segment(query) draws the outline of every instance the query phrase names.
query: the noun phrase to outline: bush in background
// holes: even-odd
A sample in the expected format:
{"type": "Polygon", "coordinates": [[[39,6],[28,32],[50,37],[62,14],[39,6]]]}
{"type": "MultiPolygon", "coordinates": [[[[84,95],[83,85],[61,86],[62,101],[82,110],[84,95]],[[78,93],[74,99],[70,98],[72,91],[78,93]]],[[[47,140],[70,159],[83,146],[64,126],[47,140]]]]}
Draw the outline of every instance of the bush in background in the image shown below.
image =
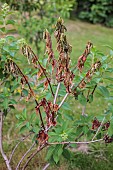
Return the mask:
{"type": "Polygon", "coordinates": [[[113,27],[113,0],[92,0],[86,1],[88,0],[80,1],[82,0],[77,0],[77,4],[78,4],[77,8],[76,13],[78,17],[79,18],[83,20],[85,20],[91,22],[95,24],[96,23],[100,23],[105,25],[109,27],[113,27]]]}

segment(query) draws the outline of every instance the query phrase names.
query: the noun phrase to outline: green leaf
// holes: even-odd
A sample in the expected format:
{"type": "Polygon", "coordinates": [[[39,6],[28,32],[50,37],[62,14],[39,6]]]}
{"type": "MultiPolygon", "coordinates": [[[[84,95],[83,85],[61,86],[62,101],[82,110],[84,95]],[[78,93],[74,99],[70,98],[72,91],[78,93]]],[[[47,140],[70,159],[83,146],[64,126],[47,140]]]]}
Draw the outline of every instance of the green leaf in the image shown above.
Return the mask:
{"type": "Polygon", "coordinates": [[[113,72],[113,68],[108,68],[107,67],[106,72],[113,72]]]}
{"type": "Polygon", "coordinates": [[[1,32],[5,32],[5,27],[3,27],[1,28],[0,29],[1,32]]]}
{"type": "Polygon", "coordinates": [[[15,24],[15,21],[13,20],[7,20],[6,25],[10,24],[13,25],[15,24]]]}
{"type": "Polygon", "coordinates": [[[108,129],[108,135],[111,136],[113,135],[113,118],[110,122],[110,127],[108,129]]]}
{"type": "Polygon", "coordinates": [[[112,110],[108,110],[103,114],[107,115],[112,112],[110,111],[112,110]]]}
{"type": "Polygon", "coordinates": [[[70,160],[70,155],[71,157],[69,150],[65,149],[63,149],[63,153],[62,154],[64,157],[65,158],[69,160],[70,160]]]}
{"type": "Polygon", "coordinates": [[[3,50],[9,53],[10,49],[9,51],[9,46],[8,45],[6,46],[7,45],[3,46],[3,50]]]}
{"type": "Polygon", "coordinates": [[[87,134],[89,130],[88,126],[83,126],[83,130],[84,134],[87,134]]]}
{"type": "Polygon", "coordinates": [[[60,145],[56,145],[53,156],[53,158],[56,164],[57,164],[60,159],[60,157],[63,151],[62,146],[63,145],[58,144],[60,145]]]}
{"type": "Polygon", "coordinates": [[[36,113],[32,113],[30,118],[30,122],[34,121],[32,120],[36,118],[36,113]]]}
{"type": "Polygon", "coordinates": [[[107,88],[103,86],[99,86],[98,89],[100,90],[104,97],[109,97],[109,92],[107,88]]]}
{"type": "Polygon", "coordinates": [[[22,133],[27,129],[26,125],[22,126],[20,129],[20,133],[22,133]]]}
{"type": "Polygon", "coordinates": [[[23,96],[28,96],[28,91],[25,89],[23,89],[22,92],[23,96]]]}
{"type": "Polygon", "coordinates": [[[16,32],[16,29],[10,29],[6,31],[8,33],[6,34],[16,32]]]}
{"type": "Polygon", "coordinates": [[[16,128],[20,127],[23,122],[23,120],[20,120],[19,123],[16,124],[16,128]]]}
{"type": "Polygon", "coordinates": [[[30,126],[30,122],[27,122],[26,125],[26,126],[29,130],[30,126]]]}
{"type": "Polygon", "coordinates": [[[63,109],[67,110],[71,110],[70,105],[66,102],[64,102],[62,106],[63,109]]]}
{"type": "Polygon", "coordinates": [[[20,115],[16,115],[16,117],[19,121],[20,118],[20,115]]]}
{"type": "Polygon", "coordinates": [[[73,116],[68,113],[65,112],[64,115],[65,118],[71,121],[73,120],[73,116]]]}
{"type": "Polygon", "coordinates": [[[49,160],[54,152],[55,147],[54,146],[50,146],[52,147],[49,147],[47,152],[46,159],[47,160],[49,160]]]}
{"type": "Polygon", "coordinates": [[[80,94],[78,97],[79,102],[84,106],[87,104],[87,100],[83,94],[80,94]]]}
{"type": "Polygon", "coordinates": [[[49,100],[50,100],[52,95],[50,95],[52,94],[48,92],[46,96],[46,99],[49,100]]]}
{"type": "Polygon", "coordinates": [[[1,19],[0,21],[0,25],[3,25],[3,21],[1,19]]]}
{"type": "Polygon", "coordinates": [[[103,77],[103,78],[108,80],[113,81],[113,78],[111,77],[110,77],[106,76],[108,77],[103,77]]]}
{"type": "Polygon", "coordinates": [[[23,118],[26,120],[27,118],[26,108],[25,107],[22,113],[23,118]]]}
{"type": "Polygon", "coordinates": [[[83,127],[82,126],[78,126],[76,132],[76,134],[74,135],[79,136],[83,131],[83,127]]]}
{"type": "Polygon", "coordinates": [[[14,99],[10,99],[9,105],[10,104],[17,104],[17,103],[14,99]]]}
{"type": "Polygon", "coordinates": [[[6,109],[3,110],[4,116],[7,116],[8,110],[6,109]]]}
{"type": "Polygon", "coordinates": [[[11,87],[11,92],[14,92],[19,86],[19,84],[14,84],[16,85],[13,85],[12,89],[11,87]]]}
{"type": "Polygon", "coordinates": [[[56,164],[58,163],[59,159],[58,155],[54,153],[53,156],[53,158],[56,164]]]}
{"type": "Polygon", "coordinates": [[[15,37],[11,35],[7,35],[6,38],[6,39],[11,41],[16,39],[15,38],[15,37]]]}
{"type": "Polygon", "coordinates": [[[5,98],[3,102],[4,109],[6,110],[8,107],[8,98],[5,98]]]}
{"type": "Polygon", "coordinates": [[[14,57],[15,56],[15,52],[14,51],[10,51],[9,53],[11,57],[14,57]]]}
{"type": "Polygon", "coordinates": [[[62,153],[63,152],[62,145],[57,145],[58,150],[57,151],[58,156],[60,156],[62,153]]]}
{"type": "Polygon", "coordinates": [[[87,99],[89,99],[89,103],[93,102],[93,95],[92,94],[88,96],[90,97],[87,99]]]}

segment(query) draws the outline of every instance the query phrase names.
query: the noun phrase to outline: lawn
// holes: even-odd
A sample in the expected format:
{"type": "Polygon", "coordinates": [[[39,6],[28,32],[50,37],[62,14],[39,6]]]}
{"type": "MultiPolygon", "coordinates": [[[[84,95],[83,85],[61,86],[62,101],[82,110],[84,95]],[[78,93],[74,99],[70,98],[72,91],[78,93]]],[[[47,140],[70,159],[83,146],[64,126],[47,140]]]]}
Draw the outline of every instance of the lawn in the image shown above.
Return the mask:
{"type": "Polygon", "coordinates": [[[82,53],[84,49],[87,42],[90,41],[92,42],[94,46],[96,46],[97,49],[106,53],[106,55],[109,50],[107,49],[109,48],[102,46],[104,45],[108,45],[112,47],[113,47],[113,29],[104,27],[105,26],[98,25],[100,24],[94,25],[89,23],[78,21],[80,20],[74,20],[76,21],[69,20],[66,24],[68,31],[68,37],[69,41],[72,46],[73,51],[72,52],[72,58],[75,58],[79,57],[82,53]]]}
{"type": "MultiPolygon", "coordinates": [[[[77,59],[83,52],[85,48],[86,44],[89,40],[101,51],[105,52],[106,55],[109,51],[110,50],[108,48],[103,46],[104,45],[108,45],[113,47],[113,29],[107,28],[100,25],[95,25],[79,21],[80,20],[71,21],[73,20],[66,20],[66,25],[68,30],[67,35],[69,41],[72,46],[72,52],[71,57],[75,64],[77,60],[77,59]]],[[[112,170],[113,168],[112,155],[113,155],[112,144],[108,145],[110,146],[98,146],[98,144],[92,153],[91,151],[91,154],[87,156],[83,154],[74,152],[71,157],[69,161],[62,159],[61,164],[59,167],[53,166],[48,168],[48,170],[56,169],[59,170],[99,170],[97,169],[104,170],[112,170]],[[95,149],[98,149],[99,154],[95,154],[95,149]]],[[[11,143],[15,144],[14,142],[15,138],[17,138],[17,134],[15,132],[15,128],[14,124],[15,120],[15,117],[12,113],[7,119],[7,123],[5,123],[4,131],[8,130],[7,136],[6,134],[4,138],[5,143],[4,141],[5,152],[9,151],[9,154],[12,148],[11,143]],[[10,139],[10,134],[12,134],[14,138],[14,139],[10,139]]],[[[102,101],[102,98],[98,98],[98,94],[95,96],[93,106],[88,106],[86,110],[86,113],[95,115],[102,114],[104,110],[106,107],[106,103],[102,101]]],[[[39,166],[39,170],[43,168],[45,164],[44,159],[45,155],[45,151],[44,151],[34,158],[34,159],[30,164],[30,168],[26,168],[29,170],[31,169],[38,170],[36,167],[39,166]],[[33,162],[35,162],[35,166],[34,166],[33,162]]],[[[24,145],[20,145],[14,158],[14,160],[13,164],[15,165],[16,161],[16,157],[21,158],[27,148],[26,143],[24,145]]],[[[73,109],[72,109],[73,114],[77,113],[78,118],[81,113],[81,105],[77,105],[77,102],[75,103],[74,99],[71,104],[73,109]]],[[[0,168],[1,170],[5,170],[1,157],[0,158],[0,168]]]]}

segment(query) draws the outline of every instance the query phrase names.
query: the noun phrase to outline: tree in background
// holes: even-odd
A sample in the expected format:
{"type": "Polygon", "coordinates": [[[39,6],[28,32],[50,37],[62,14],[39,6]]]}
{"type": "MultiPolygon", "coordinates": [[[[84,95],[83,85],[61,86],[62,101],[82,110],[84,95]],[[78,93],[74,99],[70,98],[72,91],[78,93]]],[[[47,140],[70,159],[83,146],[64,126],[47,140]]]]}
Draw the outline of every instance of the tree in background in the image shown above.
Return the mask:
{"type": "Polygon", "coordinates": [[[88,21],[94,23],[100,23],[105,25],[109,27],[113,27],[113,0],[92,0],[86,1],[88,0],[81,1],[83,0],[77,0],[77,11],[75,8],[75,12],[78,17],[79,18],[83,20],[88,21]]]}
{"type": "Polygon", "coordinates": [[[69,18],[70,16],[70,12],[75,4],[75,0],[50,0],[22,0],[19,4],[17,0],[12,0],[8,1],[6,0],[2,0],[2,2],[6,2],[11,6],[9,7],[13,9],[19,11],[20,15],[19,14],[21,23],[18,24],[19,32],[23,37],[25,37],[28,42],[32,44],[33,43],[36,49],[37,53],[39,53],[40,48],[40,44],[42,40],[43,36],[44,29],[47,28],[51,32],[53,31],[53,27],[58,17],[69,18]]]}

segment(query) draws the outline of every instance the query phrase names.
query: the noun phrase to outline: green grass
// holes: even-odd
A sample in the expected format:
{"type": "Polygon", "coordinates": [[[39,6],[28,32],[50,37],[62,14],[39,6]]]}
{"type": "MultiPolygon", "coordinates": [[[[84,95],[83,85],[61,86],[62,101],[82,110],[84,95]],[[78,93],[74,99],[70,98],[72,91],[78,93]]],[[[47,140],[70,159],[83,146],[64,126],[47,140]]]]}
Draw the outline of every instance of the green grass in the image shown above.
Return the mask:
{"type": "MultiPolygon", "coordinates": [[[[77,58],[82,54],[85,48],[87,41],[91,41],[97,48],[98,49],[106,53],[107,54],[109,50],[108,48],[103,47],[103,45],[109,45],[113,47],[113,29],[107,28],[100,25],[93,25],[88,23],[82,22],[78,20],[74,21],[69,20],[65,22],[68,30],[67,35],[67,36],[71,45],[72,45],[72,52],[71,57],[73,62],[75,63],[77,62],[77,58]]],[[[74,153],[72,157],[68,162],[64,159],[61,161],[61,165],[58,166],[60,167],[53,166],[48,168],[48,170],[56,169],[57,170],[99,170],[97,169],[104,170],[112,170],[113,168],[112,157],[113,153],[112,146],[111,144],[107,147],[107,151],[104,152],[104,155],[99,154],[100,158],[96,158],[94,154],[90,155],[78,154],[74,153]],[[105,157],[105,162],[104,160],[105,157]]],[[[11,125],[11,123],[16,121],[15,116],[10,115],[5,124],[4,131],[5,135],[4,140],[4,148],[6,152],[10,155],[12,149],[14,144],[14,140],[18,138],[18,132],[17,128],[15,133],[15,126],[11,129],[11,133],[13,136],[12,143],[8,144],[7,140],[8,140],[7,132],[11,125]]],[[[98,93],[94,99],[94,101],[93,105],[88,105],[87,110],[86,108],[86,113],[94,115],[101,115],[106,107],[106,103],[101,99],[103,98],[98,98],[98,93]]],[[[45,155],[45,151],[44,151],[34,158],[34,159],[30,164],[29,168],[26,169],[38,169],[36,168],[37,166],[39,170],[46,164],[44,160],[45,155]]],[[[14,157],[13,165],[17,165],[17,160],[20,159],[25,152],[27,143],[20,145],[14,157]]],[[[82,107],[77,102],[73,104],[75,102],[73,98],[71,105],[73,109],[72,114],[76,114],[80,115],[82,107]]],[[[0,169],[4,168],[5,166],[1,157],[0,158],[0,169]]],[[[26,61],[25,59],[22,61],[26,61]]],[[[30,105],[29,108],[30,110],[30,105]]],[[[105,146],[104,149],[106,148],[105,146]]]]}
{"type": "Polygon", "coordinates": [[[95,25],[79,21],[79,20],[74,21],[70,20],[67,22],[66,23],[67,29],[67,33],[69,41],[72,46],[72,53],[71,55],[72,59],[77,58],[82,54],[85,48],[86,43],[90,40],[93,44],[95,46],[101,51],[106,53],[110,50],[106,47],[103,47],[103,45],[109,45],[113,47],[113,39],[112,41],[113,33],[113,29],[104,27],[104,26],[99,25],[95,25]]]}

